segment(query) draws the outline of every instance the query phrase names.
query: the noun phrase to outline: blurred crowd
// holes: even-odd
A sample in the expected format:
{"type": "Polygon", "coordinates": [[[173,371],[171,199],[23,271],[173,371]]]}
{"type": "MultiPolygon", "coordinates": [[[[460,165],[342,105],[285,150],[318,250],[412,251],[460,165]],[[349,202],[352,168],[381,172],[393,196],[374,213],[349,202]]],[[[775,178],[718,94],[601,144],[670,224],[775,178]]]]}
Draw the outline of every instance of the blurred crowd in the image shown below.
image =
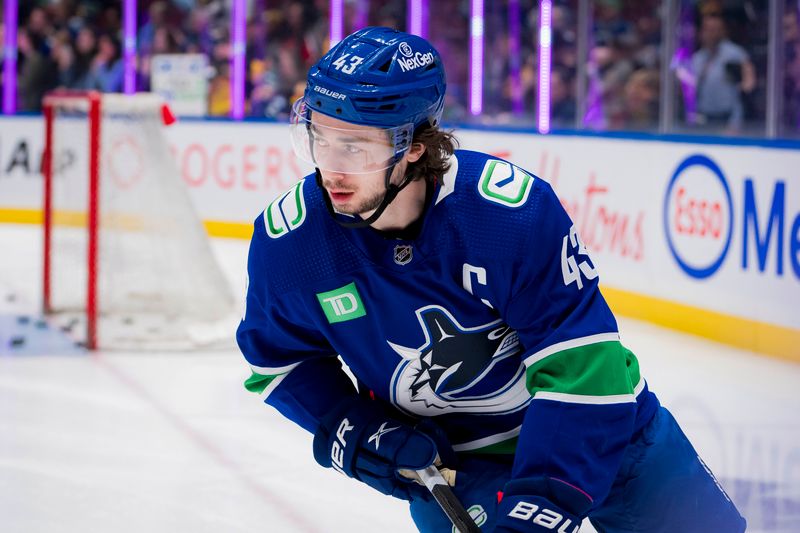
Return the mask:
{"type": "MultiPolygon", "coordinates": [[[[578,0],[553,0],[552,71],[550,82],[552,127],[652,131],[658,127],[663,86],[661,78],[664,7],[662,0],[593,0],[592,31],[588,38],[585,83],[578,92],[578,0]]],[[[672,107],[677,129],[761,134],[766,114],[767,39],[767,0],[682,0],[675,38],[677,51],[669,61],[675,96],[672,107]]],[[[485,2],[484,103],[480,117],[470,116],[469,0],[439,0],[429,2],[428,37],[443,55],[448,76],[447,121],[534,125],[538,85],[538,49],[539,2],[535,0],[498,0],[485,2]]],[[[18,106],[21,111],[38,111],[44,93],[57,87],[118,92],[123,88],[121,0],[35,0],[21,2],[18,33],[18,106]]],[[[329,0],[249,0],[246,36],[246,112],[249,116],[285,119],[292,103],[303,91],[306,70],[328,49],[329,0]]],[[[230,73],[231,41],[230,0],[138,0],[136,89],[150,90],[152,57],[161,54],[204,54],[208,59],[208,116],[226,116],[231,112],[230,73]]],[[[784,47],[784,126],[795,133],[800,123],[800,34],[797,8],[789,3],[783,21],[784,47]]],[[[407,0],[345,0],[345,33],[370,24],[406,28],[407,0]]]]}
{"type": "MultiPolygon", "coordinates": [[[[58,88],[120,92],[123,88],[121,0],[50,0],[20,3],[18,38],[18,108],[22,111],[40,110],[43,93],[58,88]]],[[[317,6],[328,2],[270,1],[268,9],[262,6],[267,2],[255,0],[257,16],[251,17],[247,24],[247,81],[248,111],[251,115],[279,117],[287,112],[288,102],[304,78],[308,66],[323,53],[323,46],[327,44],[327,26],[317,6]]],[[[230,59],[231,55],[230,2],[226,0],[138,0],[136,91],[150,90],[152,57],[162,54],[204,54],[208,59],[208,115],[226,116],[230,111],[230,59]]]]}

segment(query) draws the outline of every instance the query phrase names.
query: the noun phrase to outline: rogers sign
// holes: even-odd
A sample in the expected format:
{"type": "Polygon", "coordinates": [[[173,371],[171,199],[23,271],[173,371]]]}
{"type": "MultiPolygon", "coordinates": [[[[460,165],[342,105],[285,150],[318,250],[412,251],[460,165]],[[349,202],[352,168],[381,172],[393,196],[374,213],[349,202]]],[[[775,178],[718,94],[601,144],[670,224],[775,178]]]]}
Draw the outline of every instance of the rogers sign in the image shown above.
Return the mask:
{"type": "Polygon", "coordinates": [[[730,252],[735,230],[741,231],[741,268],[746,271],[756,262],[760,273],[767,269],[768,258],[774,257],[775,274],[782,276],[784,272],[784,259],[787,254],[795,276],[800,280],[800,213],[786,213],[786,183],[779,179],[770,184],[764,180],[758,182],[758,192],[753,178],[743,179],[742,206],[736,206],[730,185],[720,167],[708,155],[696,154],[688,157],[679,164],[669,181],[664,200],[663,220],[667,243],[674,259],[685,273],[696,279],[705,279],[714,275],[724,263],[730,252]],[[764,189],[772,185],[772,194],[767,208],[758,209],[757,194],[764,195],[764,189]]]}

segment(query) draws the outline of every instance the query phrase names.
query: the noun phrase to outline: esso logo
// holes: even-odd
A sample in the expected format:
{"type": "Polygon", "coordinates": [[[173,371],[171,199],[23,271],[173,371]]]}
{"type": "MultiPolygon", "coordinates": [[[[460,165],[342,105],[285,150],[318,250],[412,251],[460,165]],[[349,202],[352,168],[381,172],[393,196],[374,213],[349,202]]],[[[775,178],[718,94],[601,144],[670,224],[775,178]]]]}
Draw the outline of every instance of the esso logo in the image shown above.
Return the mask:
{"type": "Polygon", "coordinates": [[[667,188],[664,206],[664,225],[667,240],[671,253],[681,268],[692,277],[700,279],[709,277],[717,271],[725,259],[731,240],[733,224],[732,198],[726,179],[716,163],[705,155],[693,155],[684,160],[675,171],[667,188]]]}

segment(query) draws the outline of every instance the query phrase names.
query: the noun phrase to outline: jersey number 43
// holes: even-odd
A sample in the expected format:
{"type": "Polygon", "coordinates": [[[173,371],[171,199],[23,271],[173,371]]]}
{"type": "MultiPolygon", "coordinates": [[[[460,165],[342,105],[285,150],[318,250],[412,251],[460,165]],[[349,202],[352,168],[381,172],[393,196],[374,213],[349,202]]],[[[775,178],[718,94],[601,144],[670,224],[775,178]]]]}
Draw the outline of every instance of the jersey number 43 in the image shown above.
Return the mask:
{"type": "Polygon", "coordinates": [[[561,255],[561,267],[564,284],[568,286],[575,281],[579,290],[583,288],[582,274],[588,281],[595,278],[599,275],[588,258],[588,250],[578,235],[574,223],[570,229],[568,235],[563,236],[561,255]],[[577,261],[582,258],[579,256],[584,256],[586,260],[577,261]]]}

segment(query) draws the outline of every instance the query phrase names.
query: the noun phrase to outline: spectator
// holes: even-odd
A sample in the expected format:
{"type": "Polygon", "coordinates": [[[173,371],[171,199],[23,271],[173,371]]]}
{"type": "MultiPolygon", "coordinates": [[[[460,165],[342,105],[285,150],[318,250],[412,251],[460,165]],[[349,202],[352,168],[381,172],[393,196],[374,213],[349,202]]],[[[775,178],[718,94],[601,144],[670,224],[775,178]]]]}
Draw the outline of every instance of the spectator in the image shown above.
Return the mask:
{"type": "Polygon", "coordinates": [[[791,132],[796,135],[800,132],[800,26],[798,22],[798,14],[796,10],[789,10],[784,14],[783,21],[784,49],[785,72],[784,83],[784,104],[785,108],[784,119],[784,128],[787,133],[791,132]]]}
{"type": "Polygon", "coordinates": [[[41,102],[45,93],[55,87],[57,80],[57,69],[49,57],[42,52],[44,45],[42,37],[26,28],[22,28],[18,31],[19,73],[17,83],[19,110],[30,112],[41,110],[41,102]]]}
{"type": "Polygon", "coordinates": [[[550,80],[551,114],[551,123],[553,128],[570,128],[574,126],[576,111],[576,105],[572,89],[574,85],[568,70],[562,67],[553,69],[550,80]]]}
{"type": "Polygon", "coordinates": [[[102,92],[122,92],[124,72],[121,57],[121,48],[120,43],[116,37],[109,35],[102,35],[98,41],[98,52],[94,59],[92,71],[97,80],[97,85],[102,92]]]}
{"type": "Polygon", "coordinates": [[[61,84],[69,89],[82,90],[98,89],[98,82],[92,67],[92,62],[97,52],[97,39],[93,30],[86,26],[80,29],[70,51],[63,51],[59,63],[60,67],[64,67],[65,55],[71,56],[71,61],[66,65],[67,69],[61,68],[61,84]]]}
{"type": "Polygon", "coordinates": [[[231,98],[229,65],[227,61],[221,61],[216,63],[216,74],[212,79],[209,86],[208,107],[208,114],[211,116],[228,116],[231,112],[231,105],[230,98],[231,98]]]}
{"type": "Polygon", "coordinates": [[[744,117],[744,105],[741,92],[748,93],[753,91],[756,83],[755,70],[745,50],[727,39],[725,22],[719,14],[712,12],[703,15],[700,33],[701,48],[692,56],[692,71],[695,77],[697,100],[697,120],[699,124],[711,127],[723,127],[726,133],[734,133],[741,130],[744,117]]]}
{"type": "Polygon", "coordinates": [[[633,73],[625,84],[624,93],[624,111],[622,116],[623,122],[620,126],[626,129],[641,130],[651,130],[656,128],[658,124],[659,108],[659,71],[648,69],[639,69],[633,73]]]}
{"type": "Polygon", "coordinates": [[[138,32],[137,41],[140,53],[144,55],[150,55],[152,51],[156,30],[166,25],[167,21],[168,4],[164,1],[156,1],[150,5],[148,12],[150,18],[141,27],[138,32]]]}
{"type": "Polygon", "coordinates": [[[36,7],[30,13],[26,27],[34,42],[40,47],[39,51],[46,56],[49,51],[47,40],[53,29],[51,25],[46,11],[42,8],[36,7]]]}
{"type": "Polygon", "coordinates": [[[593,112],[591,125],[600,129],[613,128],[619,127],[625,107],[624,96],[624,88],[627,81],[635,69],[633,62],[629,58],[630,46],[620,38],[609,41],[600,41],[590,52],[590,61],[588,67],[590,83],[594,85],[590,89],[587,106],[593,112]]]}
{"type": "Polygon", "coordinates": [[[279,118],[288,118],[289,106],[289,100],[279,90],[280,84],[277,71],[274,66],[274,58],[270,56],[263,60],[251,60],[249,76],[252,86],[250,115],[258,117],[279,118]]]}

